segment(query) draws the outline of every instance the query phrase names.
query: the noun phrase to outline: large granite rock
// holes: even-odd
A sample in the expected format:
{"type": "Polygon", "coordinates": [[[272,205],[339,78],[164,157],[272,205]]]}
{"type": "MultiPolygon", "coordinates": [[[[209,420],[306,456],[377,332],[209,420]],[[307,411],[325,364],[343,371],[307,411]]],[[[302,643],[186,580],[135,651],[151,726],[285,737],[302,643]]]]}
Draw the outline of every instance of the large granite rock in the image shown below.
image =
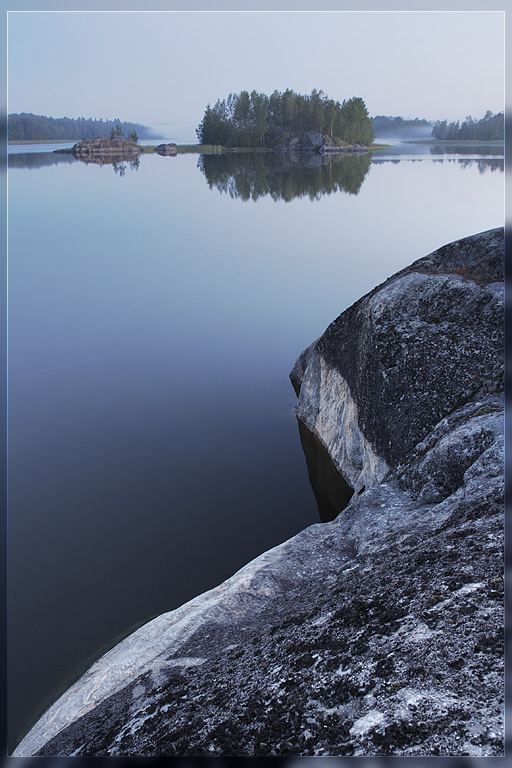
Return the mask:
{"type": "Polygon", "coordinates": [[[361,144],[351,144],[339,140],[336,144],[329,135],[314,131],[310,131],[304,132],[302,131],[297,133],[285,132],[283,135],[283,143],[279,150],[284,150],[292,157],[299,155],[309,156],[339,153],[362,154],[369,152],[369,147],[361,144]]]}
{"type": "Polygon", "coordinates": [[[311,131],[307,132],[301,132],[291,136],[286,147],[288,152],[301,152],[306,153],[319,152],[323,152],[326,147],[334,146],[334,143],[330,137],[318,132],[311,131]]]}
{"type": "Polygon", "coordinates": [[[455,242],[421,259],[380,285],[337,318],[320,338],[300,356],[291,373],[292,382],[299,395],[297,414],[302,424],[320,440],[348,485],[357,493],[378,483],[408,460],[411,451],[441,419],[472,398],[503,387],[503,282],[504,278],[503,229],[497,229],[455,242]]]}
{"type": "Polygon", "coordinates": [[[298,360],[292,375],[299,397],[297,413],[308,440],[316,441],[317,471],[329,458],[333,475],[341,477],[346,493],[329,497],[339,513],[331,522],[314,525],[250,563],[225,583],[139,629],[100,659],[52,706],[20,744],[15,755],[249,755],[503,755],[503,280],[503,232],[495,230],[449,245],[394,276],[340,316],[298,360]]]}

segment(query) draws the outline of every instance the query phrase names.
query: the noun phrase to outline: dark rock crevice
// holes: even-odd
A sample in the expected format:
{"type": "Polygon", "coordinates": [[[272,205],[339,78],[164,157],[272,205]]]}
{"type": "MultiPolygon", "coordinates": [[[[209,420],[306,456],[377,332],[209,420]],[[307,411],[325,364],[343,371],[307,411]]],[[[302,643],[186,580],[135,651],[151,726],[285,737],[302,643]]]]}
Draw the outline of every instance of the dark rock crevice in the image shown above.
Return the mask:
{"type": "Polygon", "coordinates": [[[305,426],[302,422],[298,421],[299,432],[301,445],[305,455],[309,478],[317,504],[320,518],[322,522],[327,522],[335,519],[340,512],[347,506],[354,492],[335,466],[327,450],[318,437],[305,426]]]}

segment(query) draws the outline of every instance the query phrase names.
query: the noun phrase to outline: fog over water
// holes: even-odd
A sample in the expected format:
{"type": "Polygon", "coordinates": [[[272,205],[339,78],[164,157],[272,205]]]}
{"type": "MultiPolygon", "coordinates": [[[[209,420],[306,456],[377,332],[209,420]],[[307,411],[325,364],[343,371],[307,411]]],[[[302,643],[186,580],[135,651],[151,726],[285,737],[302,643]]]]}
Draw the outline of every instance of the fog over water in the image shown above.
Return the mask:
{"type": "Polygon", "coordinates": [[[340,312],[396,271],[449,241],[503,224],[503,161],[501,155],[432,155],[428,145],[397,145],[391,153],[339,158],[315,165],[278,162],[274,156],[142,155],[139,164],[94,165],[30,148],[13,150],[9,173],[9,555],[10,733],[13,745],[38,713],[100,649],[138,623],[177,606],[219,583],[254,557],[318,520],[294,416],[295,395],[287,377],[297,357],[340,312]]]}

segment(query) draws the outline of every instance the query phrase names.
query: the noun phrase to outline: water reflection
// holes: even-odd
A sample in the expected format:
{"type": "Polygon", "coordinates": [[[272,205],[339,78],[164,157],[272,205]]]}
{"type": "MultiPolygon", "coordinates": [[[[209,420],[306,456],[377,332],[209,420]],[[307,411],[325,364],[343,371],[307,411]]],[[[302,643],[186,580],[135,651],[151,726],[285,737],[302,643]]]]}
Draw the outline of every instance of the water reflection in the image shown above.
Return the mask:
{"type": "MultiPolygon", "coordinates": [[[[464,169],[472,167],[476,165],[481,175],[488,170],[492,171],[504,171],[504,159],[496,158],[442,158],[430,158],[425,158],[435,164],[455,164],[464,169]]],[[[392,164],[396,165],[400,163],[421,163],[425,160],[422,158],[399,157],[401,158],[385,157],[374,157],[372,162],[378,164],[392,164]]]]}
{"type": "MultiPolygon", "coordinates": [[[[126,174],[127,163],[125,160],[121,161],[118,160],[114,162],[106,161],[101,162],[102,165],[111,164],[115,173],[122,177],[126,174]]],[[[130,170],[138,170],[140,165],[140,157],[138,156],[134,159],[129,161],[128,164],[130,170]]],[[[99,162],[94,160],[93,162],[99,162]]]]}
{"type": "Polygon", "coordinates": [[[198,160],[198,166],[205,176],[209,187],[243,200],[256,200],[269,194],[273,200],[291,201],[296,198],[308,197],[312,200],[318,200],[325,194],[341,191],[350,194],[358,195],[371,162],[371,154],[357,155],[331,155],[323,156],[319,154],[290,156],[271,153],[238,155],[234,153],[227,153],[222,155],[201,155],[198,160]]]}
{"type": "Polygon", "coordinates": [[[86,164],[106,165],[110,165],[116,174],[123,178],[128,167],[132,170],[138,170],[140,163],[140,155],[128,160],[124,155],[104,157],[88,157],[87,159],[77,158],[74,155],[55,152],[49,152],[35,153],[31,153],[14,153],[8,155],[8,166],[10,170],[17,169],[34,169],[61,164],[69,164],[78,162],[82,162],[86,164]]]}
{"type": "Polygon", "coordinates": [[[121,154],[119,155],[110,155],[107,157],[102,157],[88,156],[85,158],[76,158],[81,162],[87,164],[85,165],[92,164],[106,166],[110,165],[116,175],[123,177],[125,174],[128,166],[132,170],[138,170],[140,165],[140,156],[129,159],[121,154]]]}
{"type": "Polygon", "coordinates": [[[70,164],[76,162],[76,158],[71,155],[62,155],[51,152],[44,152],[38,153],[30,152],[24,153],[9,153],[8,158],[8,167],[10,170],[15,169],[35,169],[47,166],[51,166],[64,163],[70,164]]]}
{"type": "Polygon", "coordinates": [[[480,155],[503,156],[504,152],[504,148],[503,144],[489,144],[462,143],[460,144],[435,144],[430,146],[430,154],[443,154],[480,155]]]}
{"type": "Polygon", "coordinates": [[[472,159],[459,159],[458,161],[459,167],[466,168],[476,164],[480,173],[483,173],[488,170],[492,171],[504,171],[504,159],[480,159],[476,160],[472,159]]]}

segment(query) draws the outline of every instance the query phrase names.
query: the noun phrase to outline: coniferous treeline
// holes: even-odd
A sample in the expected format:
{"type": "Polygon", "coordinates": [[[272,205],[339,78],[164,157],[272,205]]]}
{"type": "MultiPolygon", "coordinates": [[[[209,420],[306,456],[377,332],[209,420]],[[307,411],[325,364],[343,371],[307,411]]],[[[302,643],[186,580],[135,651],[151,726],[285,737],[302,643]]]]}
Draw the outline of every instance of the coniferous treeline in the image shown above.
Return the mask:
{"type": "Polygon", "coordinates": [[[465,121],[461,125],[458,121],[448,123],[447,120],[435,122],[432,131],[432,136],[437,140],[477,140],[481,141],[500,140],[504,140],[504,113],[493,114],[491,111],[487,111],[484,117],[479,120],[475,120],[471,116],[467,116],[465,121]]]}
{"type": "Polygon", "coordinates": [[[148,138],[153,137],[151,129],[146,126],[134,123],[122,122],[118,119],[108,120],[85,118],[72,119],[67,117],[56,118],[28,113],[22,113],[8,115],[8,140],[76,140],[102,138],[110,138],[112,132],[119,124],[126,136],[135,131],[139,138],[148,138]]]}
{"type": "Polygon", "coordinates": [[[329,98],[321,91],[313,90],[310,95],[302,95],[288,89],[282,93],[276,90],[269,96],[262,93],[242,91],[238,94],[230,94],[226,99],[218,100],[214,106],[207,105],[203,118],[196,131],[200,144],[218,144],[228,147],[260,147],[275,148],[283,145],[289,133],[303,131],[314,131],[329,135],[334,141],[370,145],[374,138],[374,132],[364,100],[356,96],[342,103],[329,98]]]}
{"type": "Polygon", "coordinates": [[[433,123],[425,119],[415,118],[411,120],[405,119],[399,116],[386,116],[380,115],[372,118],[372,124],[376,135],[385,137],[424,136],[430,135],[433,123]]]}

